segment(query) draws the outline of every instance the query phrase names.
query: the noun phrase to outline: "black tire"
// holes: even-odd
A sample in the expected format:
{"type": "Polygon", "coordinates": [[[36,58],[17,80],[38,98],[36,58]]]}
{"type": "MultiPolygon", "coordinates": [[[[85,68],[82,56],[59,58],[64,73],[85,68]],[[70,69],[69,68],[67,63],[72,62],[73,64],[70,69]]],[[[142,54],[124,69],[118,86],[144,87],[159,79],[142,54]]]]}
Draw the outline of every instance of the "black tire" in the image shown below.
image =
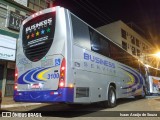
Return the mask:
{"type": "Polygon", "coordinates": [[[110,86],[108,92],[108,101],[103,101],[102,103],[103,107],[107,108],[106,107],[112,108],[116,106],[116,92],[114,87],[112,86],[110,86]]]}
{"type": "Polygon", "coordinates": [[[112,107],[111,108],[116,106],[116,92],[114,87],[112,86],[109,87],[108,96],[108,107],[112,107]]]}

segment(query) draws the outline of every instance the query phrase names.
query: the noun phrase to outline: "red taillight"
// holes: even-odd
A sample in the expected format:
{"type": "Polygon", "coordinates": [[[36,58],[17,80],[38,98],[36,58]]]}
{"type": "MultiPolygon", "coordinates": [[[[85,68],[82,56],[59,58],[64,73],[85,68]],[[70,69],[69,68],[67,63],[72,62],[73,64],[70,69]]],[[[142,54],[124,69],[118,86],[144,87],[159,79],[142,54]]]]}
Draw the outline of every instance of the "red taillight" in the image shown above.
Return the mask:
{"type": "Polygon", "coordinates": [[[66,65],[65,58],[63,58],[60,69],[60,75],[59,82],[59,86],[60,88],[65,87],[65,75],[66,65]]]}
{"type": "Polygon", "coordinates": [[[15,77],[19,76],[17,75],[19,74],[15,73],[15,77]]]}
{"type": "Polygon", "coordinates": [[[14,86],[14,90],[17,90],[17,85],[18,73],[17,67],[16,66],[15,73],[15,77],[14,86]]]}
{"type": "Polygon", "coordinates": [[[64,85],[64,81],[60,81],[59,86],[60,87],[64,87],[65,83],[64,85]]]}
{"type": "Polygon", "coordinates": [[[52,10],[53,12],[57,10],[56,9],[55,7],[52,7],[52,10]]]}
{"type": "Polygon", "coordinates": [[[15,73],[15,83],[17,81],[18,77],[18,71],[16,66],[15,73]]]}
{"type": "Polygon", "coordinates": [[[14,86],[14,90],[17,90],[17,83],[15,83],[14,86]]]}
{"type": "Polygon", "coordinates": [[[32,17],[33,18],[36,16],[33,14],[32,17]]]}
{"type": "Polygon", "coordinates": [[[42,14],[42,11],[40,11],[39,14],[42,14]]]}

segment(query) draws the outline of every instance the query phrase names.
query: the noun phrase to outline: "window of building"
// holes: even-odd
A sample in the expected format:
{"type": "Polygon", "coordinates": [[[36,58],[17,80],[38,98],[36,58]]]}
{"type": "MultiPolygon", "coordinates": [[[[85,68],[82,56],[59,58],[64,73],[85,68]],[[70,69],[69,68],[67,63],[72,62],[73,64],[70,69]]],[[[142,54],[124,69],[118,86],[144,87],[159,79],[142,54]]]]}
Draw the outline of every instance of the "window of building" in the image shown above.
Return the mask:
{"type": "Polygon", "coordinates": [[[141,50],[137,49],[137,56],[140,57],[140,51],[141,50]]]}
{"type": "Polygon", "coordinates": [[[131,36],[131,43],[135,45],[135,37],[131,36]]]}
{"type": "Polygon", "coordinates": [[[127,34],[125,30],[121,29],[121,35],[125,40],[127,35],[127,34]]]}
{"type": "Polygon", "coordinates": [[[7,5],[0,3],[0,27],[5,27],[6,23],[7,13],[7,5]]]}
{"type": "Polygon", "coordinates": [[[142,48],[144,52],[145,50],[145,45],[146,44],[142,43],[142,48]]]}
{"type": "Polygon", "coordinates": [[[28,2],[29,8],[30,8],[36,11],[39,11],[49,7],[50,3],[49,1],[45,0],[29,0],[28,2]]]}
{"type": "Polygon", "coordinates": [[[139,47],[139,41],[140,40],[136,39],[136,46],[139,47]]]}
{"type": "Polygon", "coordinates": [[[126,50],[127,50],[127,43],[123,41],[122,42],[122,48],[126,50]]]}
{"type": "Polygon", "coordinates": [[[135,55],[136,55],[136,52],[135,47],[132,46],[132,54],[135,55]]]}

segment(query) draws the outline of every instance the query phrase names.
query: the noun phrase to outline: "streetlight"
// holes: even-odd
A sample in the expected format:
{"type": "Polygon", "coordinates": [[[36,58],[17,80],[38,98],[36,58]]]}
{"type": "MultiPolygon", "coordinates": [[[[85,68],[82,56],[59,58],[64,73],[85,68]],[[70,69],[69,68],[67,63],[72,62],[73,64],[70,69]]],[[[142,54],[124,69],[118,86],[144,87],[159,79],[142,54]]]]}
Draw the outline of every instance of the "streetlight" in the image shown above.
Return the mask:
{"type": "Polygon", "coordinates": [[[154,54],[157,58],[160,58],[160,52],[156,52],[158,53],[154,54]]]}

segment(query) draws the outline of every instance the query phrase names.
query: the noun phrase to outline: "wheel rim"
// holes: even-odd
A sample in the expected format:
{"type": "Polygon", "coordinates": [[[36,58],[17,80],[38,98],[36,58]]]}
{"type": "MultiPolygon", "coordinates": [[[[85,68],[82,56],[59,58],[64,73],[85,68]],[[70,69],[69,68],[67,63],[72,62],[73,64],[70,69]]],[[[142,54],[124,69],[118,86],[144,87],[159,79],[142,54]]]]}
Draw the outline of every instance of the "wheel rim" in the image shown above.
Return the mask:
{"type": "Polygon", "coordinates": [[[115,103],[115,98],[116,100],[115,95],[114,91],[111,91],[110,98],[111,103],[115,103]]]}

